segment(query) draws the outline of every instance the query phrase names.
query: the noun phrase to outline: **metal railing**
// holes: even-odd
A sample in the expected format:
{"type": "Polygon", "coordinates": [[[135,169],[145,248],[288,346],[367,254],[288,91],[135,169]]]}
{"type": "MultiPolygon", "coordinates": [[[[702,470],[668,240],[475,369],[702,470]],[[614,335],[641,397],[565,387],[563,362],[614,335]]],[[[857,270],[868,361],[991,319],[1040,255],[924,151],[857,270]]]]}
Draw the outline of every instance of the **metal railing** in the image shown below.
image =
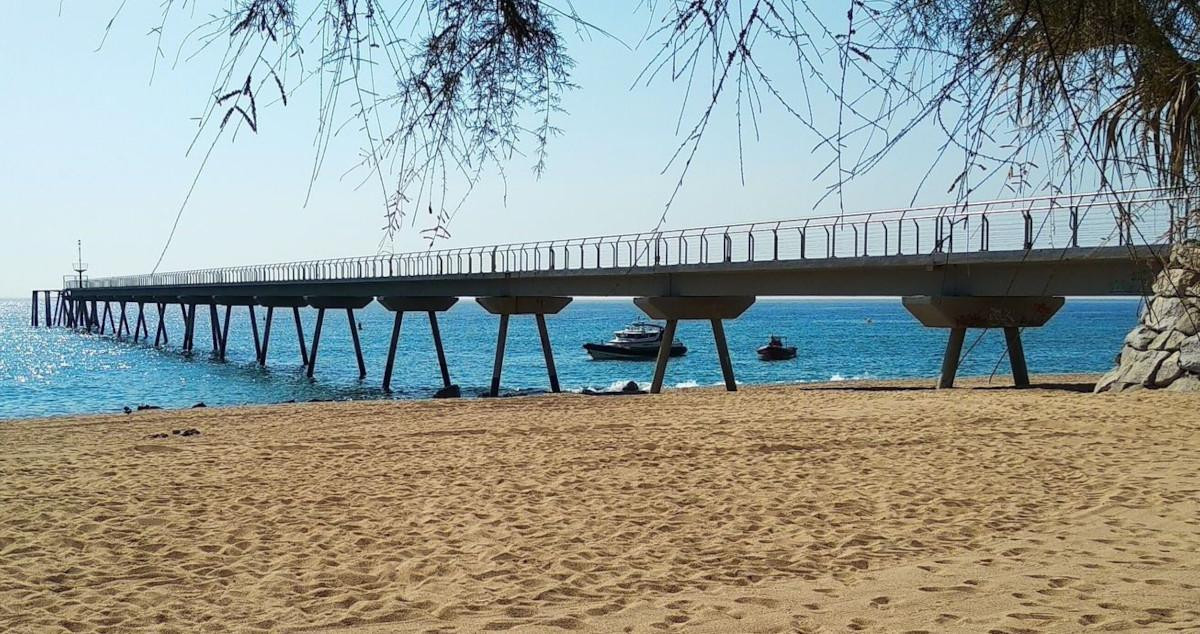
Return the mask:
{"type": "MultiPolygon", "coordinates": [[[[393,278],[463,276],[482,274],[649,268],[669,266],[979,252],[1168,243],[1200,232],[1192,220],[1193,191],[1146,188],[1122,191],[1047,196],[883,210],[851,214],[684,229],[343,258],[98,278],[83,281],[88,288],[207,285],[393,278]]],[[[63,280],[68,289],[79,285],[77,279],[63,280]]]]}

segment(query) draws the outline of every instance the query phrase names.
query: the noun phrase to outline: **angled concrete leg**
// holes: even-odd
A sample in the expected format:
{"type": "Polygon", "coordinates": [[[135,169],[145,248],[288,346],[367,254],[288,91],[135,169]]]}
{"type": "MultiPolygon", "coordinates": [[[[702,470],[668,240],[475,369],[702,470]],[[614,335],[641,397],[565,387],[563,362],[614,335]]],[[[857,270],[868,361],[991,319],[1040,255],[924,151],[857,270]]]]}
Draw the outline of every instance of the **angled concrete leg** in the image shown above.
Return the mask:
{"type": "Polygon", "coordinates": [[[256,308],[252,303],[247,306],[250,316],[250,322],[252,331],[252,335],[255,351],[256,359],[262,358],[262,348],[258,330],[256,308]]]}
{"type": "Polygon", "coordinates": [[[307,372],[307,377],[312,378],[314,373],[318,350],[321,331],[322,330],[325,308],[318,308],[317,317],[314,330],[314,336],[308,357],[307,372]]]}
{"type": "Polygon", "coordinates": [[[226,355],[229,327],[231,319],[232,307],[231,305],[226,305],[225,310],[224,321],[221,329],[219,351],[219,358],[222,362],[226,360],[226,355]]]}
{"type": "Polygon", "coordinates": [[[187,308],[186,322],[185,343],[184,349],[189,356],[193,352],[194,346],[196,304],[190,304],[187,308]]]}
{"type": "Polygon", "coordinates": [[[156,306],[158,314],[158,323],[156,329],[156,336],[154,346],[157,348],[160,344],[165,343],[164,336],[166,331],[165,324],[165,305],[160,302],[156,302],[156,306]]]}
{"type": "Polygon", "coordinates": [[[138,306],[138,316],[134,326],[134,341],[135,343],[144,338],[143,334],[148,338],[148,332],[146,332],[145,318],[144,313],[144,302],[137,302],[138,306]]]}
{"type": "Polygon", "coordinates": [[[1030,386],[1030,382],[1019,327],[1005,327],[1004,332],[1015,386],[1021,388],[1030,386]]]}
{"type": "Polygon", "coordinates": [[[552,351],[544,314],[539,313],[535,315],[538,328],[552,392],[557,393],[561,392],[552,351]]]}
{"type": "Polygon", "coordinates": [[[260,366],[265,366],[267,357],[267,353],[270,337],[274,306],[268,306],[266,312],[262,339],[258,354],[257,360],[260,366]]]}
{"type": "Polygon", "coordinates": [[[218,355],[220,355],[221,336],[219,315],[215,303],[209,303],[210,313],[210,329],[212,338],[213,352],[218,355]]]}
{"type": "Polygon", "coordinates": [[[110,308],[109,302],[105,301],[104,304],[104,309],[100,316],[98,334],[102,335],[105,334],[106,323],[109,320],[110,308]]]}
{"type": "Polygon", "coordinates": [[[356,320],[354,316],[353,309],[347,308],[346,312],[351,333],[357,361],[360,373],[360,379],[365,378],[367,373],[361,349],[356,320]]]}
{"type": "Polygon", "coordinates": [[[670,350],[675,336],[678,320],[672,319],[668,319],[661,340],[655,367],[650,393],[656,394],[660,393],[665,375],[665,370],[670,357],[670,350]]]}
{"type": "Polygon", "coordinates": [[[939,389],[953,387],[960,360],[963,343],[965,338],[966,328],[962,327],[951,328],[944,356],[938,385],[939,389]]]}
{"type": "Polygon", "coordinates": [[[386,392],[391,392],[390,385],[394,364],[396,349],[401,330],[403,311],[395,311],[394,320],[387,359],[383,376],[382,389],[386,392]]]}
{"type": "Polygon", "coordinates": [[[723,327],[723,323],[721,319],[711,319],[711,324],[724,380],[726,387],[728,391],[736,391],[737,389],[730,357],[723,327]]]}
{"type": "Polygon", "coordinates": [[[494,364],[492,379],[489,394],[493,397],[498,397],[501,378],[505,346],[506,342],[509,318],[509,314],[503,312],[500,316],[498,336],[494,364]]]}
{"type": "Polygon", "coordinates": [[[451,386],[451,381],[437,318],[436,311],[428,311],[428,315],[430,324],[432,337],[434,342],[443,381],[443,387],[447,388],[451,386]]]}
{"type": "Polygon", "coordinates": [[[302,364],[307,367],[310,363],[310,358],[306,348],[306,344],[299,309],[298,307],[293,307],[293,313],[296,330],[299,342],[299,348],[302,359],[302,364]]]}
{"type": "Polygon", "coordinates": [[[130,334],[126,311],[128,302],[124,301],[119,302],[120,310],[120,318],[117,330],[117,338],[119,339],[130,334]]]}

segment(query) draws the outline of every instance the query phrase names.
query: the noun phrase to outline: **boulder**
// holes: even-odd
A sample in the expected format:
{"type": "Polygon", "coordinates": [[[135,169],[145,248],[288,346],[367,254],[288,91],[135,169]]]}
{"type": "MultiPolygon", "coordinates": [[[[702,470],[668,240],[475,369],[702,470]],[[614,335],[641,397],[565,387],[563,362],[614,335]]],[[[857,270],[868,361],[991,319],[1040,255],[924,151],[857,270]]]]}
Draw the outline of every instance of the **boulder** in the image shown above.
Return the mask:
{"type": "Polygon", "coordinates": [[[1156,336],[1149,345],[1149,349],[1154,350],[1164,350],[1171,351],[1178,350],[1179,346],[1186,336],[1173,329],[1168,329],[1156,336]]]}
{"type": "Polygon", "coordinates": [[[1170,391],[1200,392],[1200,375],[1192,374],[1185,374],[1163,389],[1170,391]]]}
{"type": "Polygon", "coordinates": [[[436,399],[449,398],[457,398],[461,397],[461,388],[457,385],[452,385],[438,389],[432,397],[436,399]]]}
{"type": "Polygon", "coordinates": [[[1195,297],[1200,296],[1200,272],[1182,268],[1168,268],[1154,280],[1151,291],[1157,296],[1164,297],[1195,297]]]}
{"type": "Polygon", "coordinates": [[[1192,336],[1182,342],[1179,348],[1179,365],[1184,371],[1200,375],[1200,336],[1192,336]]]}
{"type": "Polygon", "coordinates": [[[1132,330],[1126,337],[1124,341],[1126,347],[1141,351],[1148,350],[1153,341],[1159,336],[1159,333],[1143,325],[1139,325],[1132,330]]]}
{"type": "Polygon", "coordinates": [[[1180,316],[1174,324],[1173,329],[1185,337],[1190,337],[1200,333],[1200,314],[1193,314],[1189,313],[1180,316]]]}
{"type": "Polygon", "coordinates": [[[1176,351],[1171,352],[1160,362],[1146,382],[1144,386],[1154,389],[1161,389],[1170,386],[1174,381],[1182,376],[1184,371],[1179,364],[1179,353],[1176,351]]]}

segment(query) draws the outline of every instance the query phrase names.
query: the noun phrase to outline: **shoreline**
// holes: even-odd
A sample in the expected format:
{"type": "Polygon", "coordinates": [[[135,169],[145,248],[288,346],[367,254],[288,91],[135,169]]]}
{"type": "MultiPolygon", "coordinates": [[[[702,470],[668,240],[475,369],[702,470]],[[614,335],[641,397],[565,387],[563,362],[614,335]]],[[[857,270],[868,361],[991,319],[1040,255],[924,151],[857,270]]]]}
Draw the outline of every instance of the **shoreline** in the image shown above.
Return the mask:
{"type": "Polygon", "coordinates": [[[1144,391],[1119,395],[1082,393],[1091,376],[1059,376],[1039,389],[992,388],[973,379],[952,390],[934,390],[925,382],[904,382],[678,390],[656,396],[599,399],[578,395],[448,401],[365,401],[146,412],[0,425],[0,505],[0,629],[114,632],[142,629],[161,631],[591,631],[1054,630],[1200,628],[1200,519],[1200,395],[1144,391]],[[178,428],[197,428],[199,436],[171,435],[178,428]]]}
{"type": "MultiPolygon", "coordinates": [[[[555,394],[545,389],[506,394],[496,397],[481,395],[442,399],[436,399],[431,396],[420,398],[392,398],[382,394],[377,398],[355,398],[336,400],[321,400],[223,405],[210,405],[200,408],[191,406],[175,408],[165,407],[141,411],[136,410],[137,402],[127,405],[135,411],[129,414],[119,411],[83,413],[17,418],[0,418],[0,425],[63,421],[67,420],[85,422],[92,419],[119,416],[135,416],[151,412],[182,412],[204,410],[228,411],[301,405],[323,405],[345,403],[388,403],[463,402],[569,396],[646,396],[650,395],[602,394],[585,394],[580,391],[568,390],[555,394]]],[[[805,382],[800,381],[746,384],[738,383],[739,391],[750,391],[767,388],[781,388],[837,390],[888,389],[926,389],[935,390],[936,378],[864,379],[850,379],[805,382]]],[[[1064,384],[1095,384],[1103,373],[1048,373],[1029,375],[1033,384],[1029,389],[1054,389],[1064,384]]],[[[1010,375],[997,375],[989,379],[982,376],[960,376],[956,380],[956,389],[986,387],[990,389],[1012,388],[1010,375]]],[[[723,383],[667,388],[663,392],[694,391],[725,391],[723,383]]],[[[648,385],[649,381],[638,383],[648,385]]]]}

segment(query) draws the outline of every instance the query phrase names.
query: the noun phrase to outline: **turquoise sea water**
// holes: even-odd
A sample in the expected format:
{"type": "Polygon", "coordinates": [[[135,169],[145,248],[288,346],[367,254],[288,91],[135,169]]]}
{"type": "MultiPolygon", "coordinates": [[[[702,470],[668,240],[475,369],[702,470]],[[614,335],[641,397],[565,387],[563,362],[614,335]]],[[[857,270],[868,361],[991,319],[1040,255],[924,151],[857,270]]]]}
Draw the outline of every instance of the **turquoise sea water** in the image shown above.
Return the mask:
{"type": "MultiPolygon", "coordinates": [[[[360,382],[345,313],[327,312],[314,380],[305,377],[290,312],[278,312],[272,332],[268,367],[257,367],[246,308],[235,309],[225,363],[212,361],[206,311],[198,307],[195,355],[189,359],[177,352],[183,326],[177,305],[168,312],[169,346],[161,349],[58,329],[29,327],[29,300],[0,300],[0,419],[121,411],[121,407],[151,404],[169,408],[188,407],[200,401],[213,406],[333,399],[427,398],[441,385],[427,318],[421,314],[406,314],[390,397],[379,389],[391,328],[391,314],[376,304],[357,312],[369,376],[360,382]]],[[[785,383],[856,379],[934,378],[939,370],[946,332],[922,328],[894,299],[762,299],[742,317],[725,325],[738,382],[745,384],[785,383]],[[770,363],[757,360],[754,350],[771,334],[782,334],[801,349],[797,360],[770,363]]],[[[1026,352],[1032,373],[1102,372],[1109,369],[1122,340],[1135,321],[1139,302],[1128,299],[1068,299],[1065,308],[1044,328],[1025,331],[1026,352]]],[[[603,389],[632,380],[646,384],[652,376],[651,362],[591,361],[580,345],[610,339],[612,331],[641,316],[629,300],[577,300],[548,322],[563,390],[603,389]]],[[[453,381],[470,397],[484,392],[490,381],[498,321],[470,300],[464,300],[439,319],[453,381]]],[[[544,391],[548,383],[533,317],[512,318],[502,381],[506,392],[544,391]]],[[[670,361],[665,385],[680,388],[721,384],[721,376],[708,323],[680,323],[678,335],[690,349],[687,355],[670,361]]],[[[960,377],[1009,373],[1000,331],[970,332],[960,377]]],[[[305,310],[306,335],[311,338],[315,310],[305,310]]],[[[156,323],[147,318],[152,335],[156,323]]]]}

